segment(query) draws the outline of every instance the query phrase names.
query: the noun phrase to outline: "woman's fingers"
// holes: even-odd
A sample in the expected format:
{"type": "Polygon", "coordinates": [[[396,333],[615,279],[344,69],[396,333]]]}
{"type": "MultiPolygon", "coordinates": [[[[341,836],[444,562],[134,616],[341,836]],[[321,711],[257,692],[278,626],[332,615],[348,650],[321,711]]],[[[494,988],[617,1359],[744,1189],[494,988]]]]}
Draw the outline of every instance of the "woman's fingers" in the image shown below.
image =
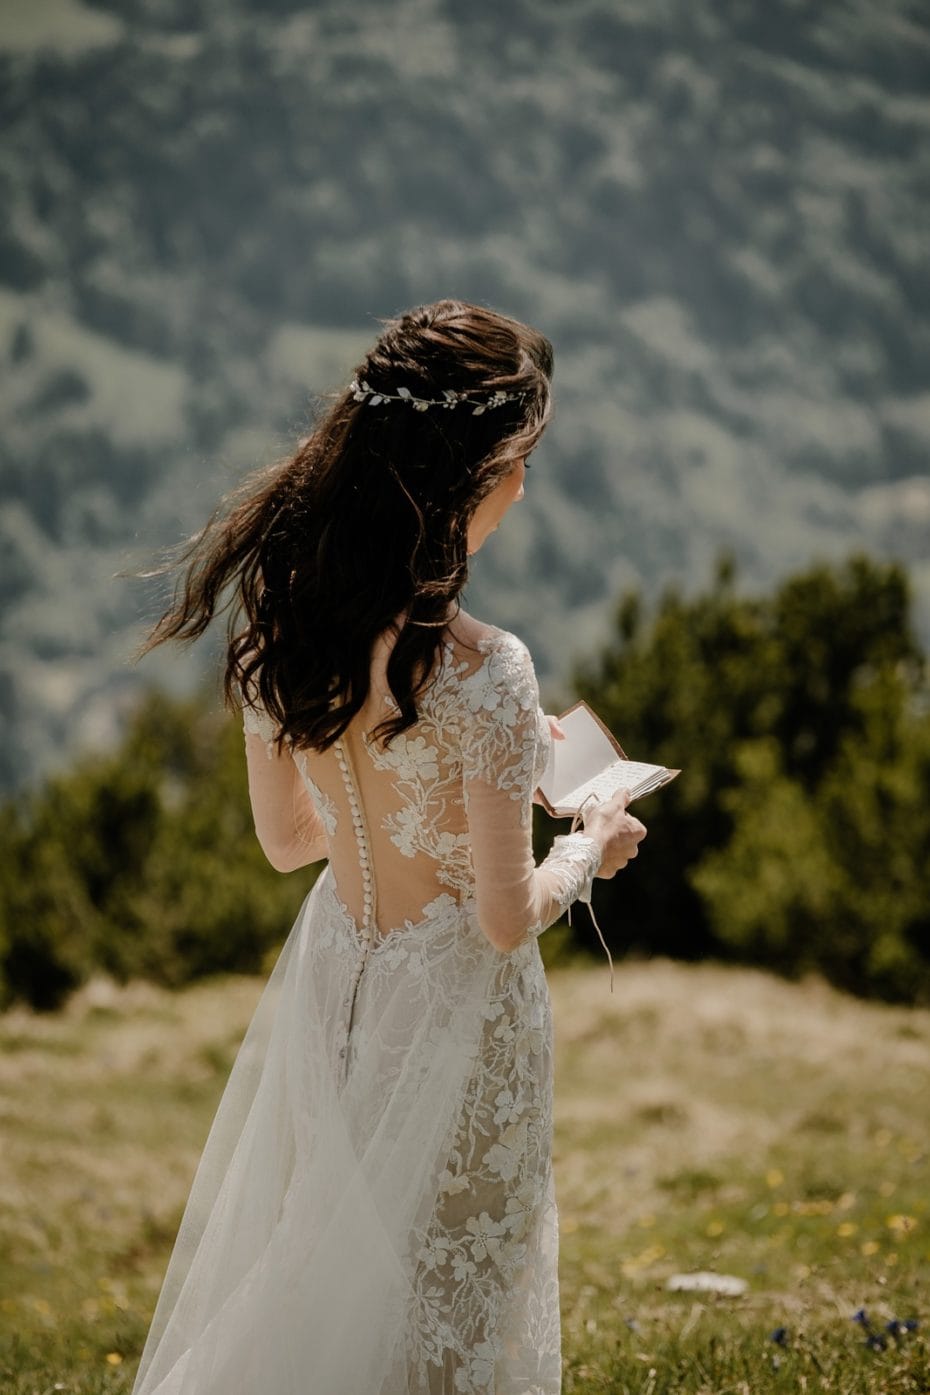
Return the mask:
{"type": "Polygon", "coordinates": [[[586,823],[586,829],[602,842],[603,854],[602,865],[598,875],[608,879],[638,855],[638,845],[646,835],[647,830],[641,821],[626,811],[630,796],[625,792],[621,793],[595,807],[586,823]]]}
{"type": "Polygon", "coordinates": [[[618,807],[622,810],[626,809],[631,799],[631,792],[626,789],[622,789],[617,792],[601,806],[608,809],[618,807]]]}

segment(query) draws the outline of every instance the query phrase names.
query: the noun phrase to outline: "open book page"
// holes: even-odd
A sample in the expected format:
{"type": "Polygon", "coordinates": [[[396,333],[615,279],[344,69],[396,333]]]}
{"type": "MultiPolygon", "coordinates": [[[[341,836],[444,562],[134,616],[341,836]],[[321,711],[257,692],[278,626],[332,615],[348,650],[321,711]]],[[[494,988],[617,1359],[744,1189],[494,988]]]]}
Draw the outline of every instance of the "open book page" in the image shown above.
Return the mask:
{"type": "Polygon", "coordinates": [[[580,702],[558,717],[566,739],[553,741],[548,766],[538,789],[549,812],[557,816],[573,816],[586,800],[604,800],[621,790],[627,790],[635,799],[664,786],[680,772],[662,766],[629,761],[619,744],[588,705],[580,702]]]}

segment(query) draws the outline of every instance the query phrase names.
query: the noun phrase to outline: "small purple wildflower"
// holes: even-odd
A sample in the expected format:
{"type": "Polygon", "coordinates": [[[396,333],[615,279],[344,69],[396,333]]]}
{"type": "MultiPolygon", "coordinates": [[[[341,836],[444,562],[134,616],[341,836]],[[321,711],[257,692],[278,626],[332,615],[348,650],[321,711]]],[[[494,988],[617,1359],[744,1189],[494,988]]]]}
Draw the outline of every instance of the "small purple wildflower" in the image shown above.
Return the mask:
{"type": "Polygon", "coordinates": [[[784,1326],[779,1326],[769,1334],[769,1339],[773,1342],[782,1346],[786,1345],[787,1339],[787,1328],[784,1326]]]}
{"type": "Polygon", "coordinates": [[[868,1327],[870,1324],[866,1311],[864,1307],[860,1307],[851,1317],[851,1321],[858,1323],[864,1327],[868,1327]]]}
{"type": "Polygon", "coordinates": [[[881,1333],[869,1332],[864,1344],[869,1348],[875,1350],[885,1350],[887,1346],[887,1340],[881,1333]]]}
{"type": "Polygon", "coordinates": [[[917,1319],[912,1319],[901,1320],[895,1318],[886,1323],[885,1330],[896,1339],[906,1333],[916,1331],[919,1325],[917,1319]]]}

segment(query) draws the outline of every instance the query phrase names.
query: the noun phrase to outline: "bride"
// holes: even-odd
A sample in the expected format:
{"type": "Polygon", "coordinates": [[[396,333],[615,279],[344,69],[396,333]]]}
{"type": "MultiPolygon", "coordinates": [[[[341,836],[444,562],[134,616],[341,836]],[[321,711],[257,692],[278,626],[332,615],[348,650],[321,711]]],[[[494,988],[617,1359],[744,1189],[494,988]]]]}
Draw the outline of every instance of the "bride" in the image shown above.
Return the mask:
{"type": "Polygon", "coordinates": [[[146,644],[198,637],[219,611],[230,610],[225,695],[241,704],[255,832],[272,865],[282,871],[328,859],[285,944],[241,1048],[203,1152],[138,1371],[133,1395],[557,1395],[561,1381],[556,1212],[552,1176],[552,1024],[538,938],[597,877],[610,877],[634,855],[645,830],[619,797],[600,805],[537,866],[531,848],[531,805],[556,726],[541,714],[532,660],[520,640],[459,608],[469,560],[523,494],[525,470],[548,419],[551,345],[533,329],[466,302],[440,301],[391,321],[346,388],[291,457],[255,478],[194,538],[174,600],[146,644]]]}

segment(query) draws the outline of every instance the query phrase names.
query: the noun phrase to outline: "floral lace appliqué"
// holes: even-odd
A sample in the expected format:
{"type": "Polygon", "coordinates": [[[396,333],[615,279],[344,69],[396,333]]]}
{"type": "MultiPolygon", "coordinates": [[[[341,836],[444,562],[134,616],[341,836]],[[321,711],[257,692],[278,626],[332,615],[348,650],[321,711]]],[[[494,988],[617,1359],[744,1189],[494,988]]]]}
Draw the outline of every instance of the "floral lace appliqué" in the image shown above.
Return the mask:
{"type": "Polygon", "coordinates": [[[336,836],[338,820],[336,806],[331,797],[319,788],[310,775],[305,752],[297,752],[294,757],[302,779],[308,790],[328,836],[332,839],[336,836]]]}

